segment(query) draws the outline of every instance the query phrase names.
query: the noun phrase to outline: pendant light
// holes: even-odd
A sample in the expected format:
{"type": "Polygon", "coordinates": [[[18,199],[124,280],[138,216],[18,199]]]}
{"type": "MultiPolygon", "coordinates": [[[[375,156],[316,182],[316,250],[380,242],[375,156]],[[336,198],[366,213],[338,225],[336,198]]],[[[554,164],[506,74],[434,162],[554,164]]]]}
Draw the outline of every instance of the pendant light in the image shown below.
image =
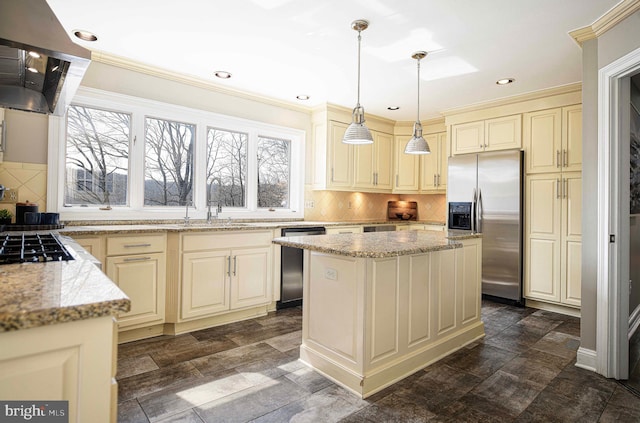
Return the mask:
{"type": "Polygon", "coordinates": [[[360,104],[360,54],[361,32],[369,27],[369,22],[365,20],[357,20],[352,22],[351,28],[358,31],[358,73],[357,96],[357,103],[352,113],[352,122],[348,127],[343,138],[342,142],[348,144],[369,144],[373,143],[373,139],[369,130],[364,124],[365,120],[364,115],[364,109],[360,104]]]}
{"type": "Polygon", "coordinates": [[[412,58],[417,60],[417,71],[418,75],[417,86],[417,116],[415,124],[414,122],[413,136],[406,145],[405,154],[430,154],[430,149],[428,144],[422,135],[422,126],[420,122],[419,112],[420,104],[419,100],[420,96],[420,60],[427,56],[427,52],[423,51],[413,53],[412,58]]]}

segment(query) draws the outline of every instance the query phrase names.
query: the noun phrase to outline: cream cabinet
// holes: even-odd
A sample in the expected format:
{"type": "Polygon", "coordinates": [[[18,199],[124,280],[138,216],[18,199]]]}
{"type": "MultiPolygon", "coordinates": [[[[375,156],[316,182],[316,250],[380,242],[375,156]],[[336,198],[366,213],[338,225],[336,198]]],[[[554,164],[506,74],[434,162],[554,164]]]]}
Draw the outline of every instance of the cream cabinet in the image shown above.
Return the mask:
{"type": "Polygon", "coordinates": [[[393,170],[392,172],[393,143],[393,139],[392,135],[387,134],[375,131],[371,131],[374,140],[374,144],[361,145],[353,146],[354,154],[354,179],[353,188],[360,190],[389,192],[392,188],[393,170]]]}
{"type": "Polygon", "coordinates": [[[348,226],[339,226],[327,227],[326,230],[326,234],[337,234],[356,233],[360,233],[364,232],[362,226],[356,225],[352,225],[348,226]]]}
{"type": "Polygon", "coordinates": [[[448,161],[447,148],[447,132],[426,135],[425,138],[431,150],[430,154],[420,156],[420,189],[422,192],[441,191],[446,191],[447,181],[447,165],[448,161]]]}
{"type": "Polygon", "coordinates": [[[271,231],[247,232],[249,231],[214,234],[210,232],[189,234],[182,235],[180,311],[179,316],[180,321],[207,317],[235,310],[268,304],[272,299],[272,283],[271,270],[272,262],[271,231]]]}
{"type": "Polygon", "coordinates": [[[146,234],[142,236],[109,236],[106,240],[106,261],[105,272],[127,295],[131,300],[131,311],[119,315],[117,320],[120,330],[141,328],[147,326],[164,323],[165,313],[166,278],[166,234],[146,234]]]}
{"type": "Polygon", "coordinates": [[[443,223],[442,225],[436,224],[413,223],[409,225],[409,230],[423,230],[440,232],[444,232],[446,231],[446,227],[443,223]]]}
{"type": "Polygon", "coordinates": [[[97,259],[100,263],[104,263],[105,259],[104,247],[105,240],[105,236],[73,236],[73,239],[90,254],[97,259]]]}
{"type": "Polygon", "coordinates": [[[358,145],[343,144],[342,140],[349,124],[338,121],[330,120],[326,123],[322,122],[314,126],[314,161],[313,184],[316,189],[323,189],[345,191],[357,190],[369,192],[390,192],[392,188],[393,176],[392,160],[393,154],[393,137],[389,134],[374,130],[370,131],[374,140],[374,144],[358,145]]]}
{"type": "Polygon", "coordinates": [[[452,139],[452,155],[511,149],[518,149],[522,148],[522,115],[515,115],[502,117],[480,121],[470,122],[452,125],[451,129],[452,139]]]}
{"type": "Polygon", "coordinates": [[[551,302],[578,307],[581,303],[581,212],[582,192],[580,172],[558,172],[532,175],[526,176],[525,249],[525,298],[551,302]]]}
{"type": "Polygon", "coordinates": [[[526,170],[527,174],[566,171],[580,171],[582,163],[582,105],[574,105],[566,107],[543,110],[524,114],[524,126],[523,130],[525,142],[526,170]]]}
{"type": "MultiPolygon", "coordinates": [[[[82,422],[117,422],[117,383],[115,379],[116,365],[115,360],[117,335],[114,329],[114,322],[112,316],[100,317],[0,333],[0,397],[4,401],[20,401],[25,402],[63,400],[68,402],[68,415],[55,421],[82,422]]],[[[30,421],[30,419],[6,417],[3,421],[30,421]]],[[[33,421],[54,421],[50,419],[33,418],[33,421]]],[[[1,414],[5,416],[4,407],[1,414]]]]}
{"type": "Polygon", "coordinates": [[[393,193],[418,193],[420,189],[420,155],[404,154],[405,147],[411,136],[396,136],[394,142],[395,172],[395,180],[393,186],[393,193]]]}

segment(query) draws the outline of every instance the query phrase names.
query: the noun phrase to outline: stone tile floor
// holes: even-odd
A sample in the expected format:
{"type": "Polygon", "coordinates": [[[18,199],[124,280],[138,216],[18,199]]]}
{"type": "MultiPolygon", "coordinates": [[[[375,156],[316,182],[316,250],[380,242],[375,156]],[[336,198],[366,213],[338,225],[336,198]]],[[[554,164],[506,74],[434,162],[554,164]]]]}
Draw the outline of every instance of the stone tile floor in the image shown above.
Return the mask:
{"type": "Polygon", "coordinates": [[[120,345],[118,365],[119,399],[119,422],[376,422],[640,422],[640,400],[615,381],[574,366],[579,340],[579,319],[550,312],[483,301],[482,316],[487,336],[365,400],[359,398],[309,369],[297,360],[301,336],[301,312],[299,308],[279,311],[263,317],[173,337],[160,337],[120,345]]]}

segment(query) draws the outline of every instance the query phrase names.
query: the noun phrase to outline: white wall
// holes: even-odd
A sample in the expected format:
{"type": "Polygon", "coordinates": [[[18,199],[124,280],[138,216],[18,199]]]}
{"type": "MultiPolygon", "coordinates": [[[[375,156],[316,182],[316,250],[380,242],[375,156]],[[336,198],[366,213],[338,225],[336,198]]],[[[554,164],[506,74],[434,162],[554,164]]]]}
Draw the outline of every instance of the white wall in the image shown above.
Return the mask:
{"type": "Polygon", "coordinates": [[[594,189],[597,185],[597,169],[598,157],[597,153],[598,131],[597,122],[598,116],[597,109],[598,99],[597,72],[607,65],[640,47],[640,12],[636,12],[596,39],[583,43],[583,208],[582,212],[583,226],[582,273],[581,348],[596,350],[596,333],[597,271],[595,264],[597,256],[597,208],[593,205],[597,203],[597,194],[594,189]]]}

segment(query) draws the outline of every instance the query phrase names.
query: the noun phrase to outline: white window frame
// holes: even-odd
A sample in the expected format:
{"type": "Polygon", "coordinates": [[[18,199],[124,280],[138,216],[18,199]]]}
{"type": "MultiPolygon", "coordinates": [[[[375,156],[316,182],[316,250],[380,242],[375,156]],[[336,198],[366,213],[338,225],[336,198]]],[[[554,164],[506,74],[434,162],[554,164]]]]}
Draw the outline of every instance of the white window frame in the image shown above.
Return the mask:
{"type": "Polygon", "coordinates": [[[304,219],[304,183],[305,131],[161,102],[81,86],[74,98],[73,104],[131,114],[131,121],[129,173],[129,206],[112,206],[112,210],[104,210],[104,206],[74,207],[64,207],[64,197],[66,130],[66,117],[49,116],[47,199],[47,210],[60,213],[61,220],[172,220],[185,218],[185,207],[172,206],[166,207],[145,207],[143,198],[145,121],[146,117],[196,124],[196,142],[194,162],[195,169],[193,194],[194,204],[189,210],[189,218],[194,219],[206,219],[207,212],[206,171],[206,152],[207,130],[211,127],[247,133],[249,142],[247,178],[247,208],[223,208],[219,218],[250,219],[304,219]],[[252,152],[256,149],[258,136],[291,140],[290,187],[290,208],[270,210],[257,208],[257,157],[252,152]]]}

